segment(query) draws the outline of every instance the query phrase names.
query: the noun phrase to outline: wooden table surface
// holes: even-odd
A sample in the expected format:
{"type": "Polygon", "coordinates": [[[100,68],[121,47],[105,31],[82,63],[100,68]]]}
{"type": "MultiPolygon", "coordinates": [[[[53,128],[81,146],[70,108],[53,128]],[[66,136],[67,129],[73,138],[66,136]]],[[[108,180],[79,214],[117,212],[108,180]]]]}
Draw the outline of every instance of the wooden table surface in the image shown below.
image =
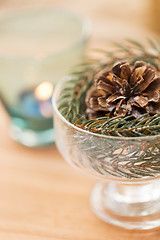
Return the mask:
{"type": "MultiPolygon", "coordinates": [[[[0,240],[76,240],[139,240],[145,238],[145,240],[156,240],[160,239],[160,230],[146,231],[141,232],[125,230],[111,226],[101,221],[92,213],[89,203],[89,195],[95,180],[88,176],[77,171],[68,165],[60,155],[54,145],[49,147],[38,149],[33,149],[22,146],[10,139],[8,132],[9,128],[9,119],[1,105],[0,107],[0,240]]],[[[145,0],[137,1],[118,0],[106,1],[101,0],[89,1],[77,1],[71,0],[59,1],[45,1],[38,1],[42,5],[50,5],[67,7],[89,17],[93,24],[93,31],[90,46],[101,46],[107,44],[106,40],[111,39],[117,40],[126,37],[135,37],[140,39],[153,33],[146,27],[151,25],[147,16],[149,9],[148,5],[149,1],[145,0]]],[[[1,14],[9,9],[24,7],[38,2],[36,1],[0,0],[0,7],[1,14]]]]}

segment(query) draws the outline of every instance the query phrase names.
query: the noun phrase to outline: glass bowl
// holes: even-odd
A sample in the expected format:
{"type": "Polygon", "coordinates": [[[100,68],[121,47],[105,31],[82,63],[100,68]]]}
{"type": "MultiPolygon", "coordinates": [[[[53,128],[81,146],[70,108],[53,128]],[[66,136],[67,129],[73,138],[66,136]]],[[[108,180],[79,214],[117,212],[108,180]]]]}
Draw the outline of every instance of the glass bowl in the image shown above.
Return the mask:
{"type": "Polygon", "coordinates": [[[68,122],[61,114],[58,109],[58,101],[62,88],[64,82],[62,81],[56,86],[53,97],[54,120],[56,136],[56,143],[59,150],[66,161],[74,167],[87,173],[101,180],[93,189],[91,196],[91,205],[93,210],[98,217],[107,222],[123,228],[134,229],[150,229],[160,226],[160,170],[160,135],[144,137],[115,137],[96,134],[81,129],[68,122]]]}
{"type": "Polygon", "coordinates": [[[73,64],[79,63],[83,58],[86,44],[89,38],[91,31],[91,26],[89,21],[67,10],[58,8],[33,8],[25,10],[10,13],[0,18],[0,37],[1,41],[0,48],[0,97],[7,111],[11,118],[11,129],[10,133],[12,138],[22,144],[29,146],[39,146],[54,142],[51,96],[53,92],[51,84],[54,86],[59,80],[71,70],[73,64]]]}

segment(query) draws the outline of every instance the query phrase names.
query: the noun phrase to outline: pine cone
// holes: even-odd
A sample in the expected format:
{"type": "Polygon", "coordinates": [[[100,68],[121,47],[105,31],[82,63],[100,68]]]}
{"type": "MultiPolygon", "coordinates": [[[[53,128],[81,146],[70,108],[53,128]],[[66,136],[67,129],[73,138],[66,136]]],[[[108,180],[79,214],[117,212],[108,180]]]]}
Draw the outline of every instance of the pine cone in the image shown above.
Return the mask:
{"type": "Polygon", "coordinates": [[[153,115],[160,112],[160,74],[155,67],[145,62],[141,61],[137,61],[134,66],[130,66],[129,63],[125,62],[118,63],[109,71],[103,71],[96,75],[94,80],[94,84],[87,92],[85,101],[87,106],[87,110],[89,118],[95,118],[100,115],[102,116],[109,115],[110,117],[122,115],[124,116],[131,115],[138,117],[145,113],[150,113],[148,114],[153,115]]]}

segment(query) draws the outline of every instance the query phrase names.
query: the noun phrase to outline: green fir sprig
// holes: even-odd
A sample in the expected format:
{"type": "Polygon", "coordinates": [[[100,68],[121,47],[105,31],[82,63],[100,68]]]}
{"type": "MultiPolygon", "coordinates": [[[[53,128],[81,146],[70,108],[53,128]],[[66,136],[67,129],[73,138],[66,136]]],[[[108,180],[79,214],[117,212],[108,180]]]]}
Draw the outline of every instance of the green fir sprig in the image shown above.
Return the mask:
{"type": "Polygon", "coordinates": [[[95,119],[87,120],[84,118],[78,119],[75,123],[76,126],[82,129],[95,133],[112,136],[116,136],[123,137],[121,136],[130,137],[148,136],[160,134],[160,113],[153,116],[148,116],[148,114],[144,114],[140,117],[136,119],[132,115],[127,117],[119,116],[111,118],[107,117],[103,117],[95,119]]]}

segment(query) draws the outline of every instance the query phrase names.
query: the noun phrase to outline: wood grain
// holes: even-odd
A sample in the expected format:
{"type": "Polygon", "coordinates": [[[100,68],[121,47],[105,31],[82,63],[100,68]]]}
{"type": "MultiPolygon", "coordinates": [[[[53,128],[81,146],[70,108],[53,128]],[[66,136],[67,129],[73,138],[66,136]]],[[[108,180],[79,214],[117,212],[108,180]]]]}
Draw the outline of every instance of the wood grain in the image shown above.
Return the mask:
{"type": "MultiPolygon", "coordinates": [[[[114,227],[107,224],[98,219],[91,211],[89,203],[89,195],[95,180],[71,168],[62,158],[54,145],[46,148],[36,149],[26,148],[11,140],[9,136],[9,119],[1,105],[0,108],[0,240],[86,240],[139,240],[145,238],[145,240],[156,240],[160,239],[160,230],[138,232],[140,231],[129,231],[114,227]]],[[[106,39],[121,39],[126,36],[132,37],[136,35],[140,38],[145,35],[151,30],[146,29],[147,20],[143,20],[147,16],[143,6],[143,11],[138,10],[135,17],[128,4],[125,5],[129,10],[125,19],[123,6],[120,13],[115,1],[85,1],[79,1],[67,0],[59,3],[59,1],[38,1],[42,5],[49,5],[58,6],[58,4],[79,12],[87,16],[92,20],[94,28],[90,46],[101,46],[106,44],[106,39]],[[126,20],[131,18],[130,23],[126,20]]],[[[9,9],[22,7],[37,3],[37,1],[24,1],[6,0],[0,2],[1,6],[1,14],[9,9]]],[[[136,5],[145,1],[133,1],[136,5]]],[[[128,2],[121,0],[121,5],[128,2]]],[[[132,10],[136,6],[132,3],[132,10]]]]}
{"type": "Polygon", "coordinates": [[[101,240],[112,239],[116,240],[129,239],[142,239],[142,235],[147,240],[160,239],[160,233],[158,230],[152,231],[147,231],[142,233],[134,231],[128,231],[110,226],[97,218],[91,211],[89,203],[89,194],[95,181],[90,177],[78,172],[73,169],[62,159],[55,146],[39,149],[32,149],[24,147],[12,141],[8,135],[9,120],[2,109],[0,107],[0,127],[1,131],[0,146],[0,239],[7,240],[35,240],[47,240],[51,239],[60,240],[101,240]]]}

